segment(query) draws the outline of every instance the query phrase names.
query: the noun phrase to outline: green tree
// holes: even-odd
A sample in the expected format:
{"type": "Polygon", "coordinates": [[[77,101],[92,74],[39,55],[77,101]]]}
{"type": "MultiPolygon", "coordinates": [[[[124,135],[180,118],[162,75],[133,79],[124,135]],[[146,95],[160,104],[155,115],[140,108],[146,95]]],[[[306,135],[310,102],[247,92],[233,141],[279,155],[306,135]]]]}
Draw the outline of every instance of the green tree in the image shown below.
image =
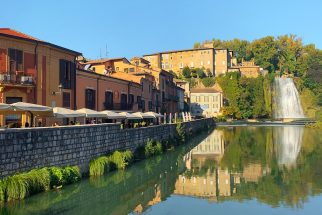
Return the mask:
{"type": "Polygon", "coordinates": [[[215,83],[215,78],[213,77],[206,77],[202,79],[201,78],[202,83],[204,86],[205,87],[213,87],[215,83]]]}
{"type": "Polygon", "coordinates": [[[206,76],[204,68],[196,68],[195,70],[198,78],[204,78],[206,76]]]}
{"type": "Polygon", "coordinates": [[[182,71],[182,75],[186,78],[190,78],[191,76],[191,71],[189,67],[184,67],[182,71]]]}

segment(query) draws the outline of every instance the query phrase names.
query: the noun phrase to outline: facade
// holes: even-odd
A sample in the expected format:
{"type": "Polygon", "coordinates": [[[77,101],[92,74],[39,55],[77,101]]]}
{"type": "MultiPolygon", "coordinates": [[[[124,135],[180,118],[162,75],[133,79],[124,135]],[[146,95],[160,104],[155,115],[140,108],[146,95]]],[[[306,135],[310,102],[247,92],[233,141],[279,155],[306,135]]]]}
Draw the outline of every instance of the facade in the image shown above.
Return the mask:
{"type": "Polygon", "coordinates": [[[232,51],[225,49],[217,49],[206,47],[205,48],[191,49],[162,52],[152,54],[144,55],[144,59],[150,62],[152,67],[158,67],[168,71],[173,70],[176,74],[180,74],[184,67],[195,68],[203,68],[214,76],[226,73],[231,65],[232,61],[232,51]]]}
{"type": "Polygon", "coordinates": [[[77,69],[76,83],[77,85],[77,94],[76,99],[77,109],[83,108],[87,108],[99,111],[106,110],[129,111],[140,111],[140,104],[142,93],[142,88],[140,84],[136,82],[132,82],[124,79],[111,76],[108,76],[96,73],[95,72],[81,69],[77,69]]]}
{"type": "MultiPolygon", "coordinates": [[[[0,102],[7,103],[12,103],[20,101],[55,107],[56,106],[65,107],[75,109],[75,88],[76,70],[75,61],[77,56],[81,55],[81,53],[64,48],[38,39],[14,30],[7,28],[0,28],[0,102]]],[[[1,125],[8,124],[11,122],[17,122],[23,124],[27,119],[27,115],[11,115],[6,117],[1,117],[1,125]]]]}
{"type": "Polygon", "coordinates": [[[194,116],[200,116],[209,117],[218,116],[220,113],[220,111],[223,106],[223,97],[222,92],[219,91],[213,88],[195,88],[191,89],[191,96],[190,94],[191,101],[190,105],[191,113],[194,116]]]}
{"type": "Polygon", "coordinates": [[[250,78],[255,78],[259,76],[261,71],[261,68],[255,64],[254,60],[250,61],[245,61],[243,60],[241,64],[232,67],[230,68],[234,71],[235,70],[240,71],[241,75],[250,78]]]}

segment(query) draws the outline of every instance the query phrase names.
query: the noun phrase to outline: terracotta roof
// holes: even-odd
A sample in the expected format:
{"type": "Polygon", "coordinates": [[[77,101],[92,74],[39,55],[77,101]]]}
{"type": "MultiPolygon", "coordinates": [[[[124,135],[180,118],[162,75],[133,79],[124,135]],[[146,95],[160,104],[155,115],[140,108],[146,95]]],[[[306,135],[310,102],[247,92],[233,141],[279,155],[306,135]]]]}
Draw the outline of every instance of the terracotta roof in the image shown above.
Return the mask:
{"type": "Polygon", "coordinates": [[[140,85],[142,77],[137,76],[121,72],[115,72],[110,75],[108,76],[113,77],[120,79],[130,81],[137,83],[139,83],[140,85]]]}
{"type": "Polygon", "coordinates": [[[116,61],[123,60],[125,59],[129,64],[130,62],[124,57],[120,57],[118,58],[106,58],[94,60],[91,60],[84,63],[85,64],[95,64],[104,63],[110,61],[116,61]]]}
{"type": "Polygon", "coordinates": [[[220,91],[216,90],[218,89],[212,88],[191,88],[191,93],[220,93],[220,91]]]}
{"type": "Polygon", "coordinates": [[[38,39],[29,35],[23,33],[9,28],[0,28],[0,36],[12,37],[13,38],[25,40],[30,41],[35,41],[40,43],[41,44],[46,45],[63,50],[69,52],[70,52],[76,55],[81,55],[81,53],[79,52],[74,51],[57,45],[44,41],[38,39]]]}
{"type": "Polygon", "coordinates": [[[176,52],[183,52],[192,51],[207,50],[227,50],[229,49],[217,48],[196,48],[194,49],[187,49],[179,50],[175,50],[160,52],[149,54],[143,55],[144,57],[147,56],[155,55],[160,54],[164,54],[176,52]]]}
{"type": "Polygon", "coordinates": [[[15,30],[8,28],[0,28],[0,34],[3,34],[17,37],[36,41],[42,41],[38,39],[31,36],[15,30]]]}

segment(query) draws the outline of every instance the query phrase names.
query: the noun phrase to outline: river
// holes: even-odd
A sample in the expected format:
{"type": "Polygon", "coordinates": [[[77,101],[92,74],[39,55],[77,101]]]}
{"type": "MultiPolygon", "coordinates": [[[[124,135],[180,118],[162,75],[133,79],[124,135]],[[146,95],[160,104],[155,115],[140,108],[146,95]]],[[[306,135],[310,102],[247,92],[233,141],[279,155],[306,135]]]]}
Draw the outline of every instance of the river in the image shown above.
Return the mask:
{"type": "Polygon", "coordinates": [[[0,206],[0,214],[68,214],[72,215],[105,214],[221,214],[322,214],[322,136],[320,130],[306,128],[299,126],[246,126],[240,127],[231,127],[217,128],[209,133],[200,134],[188,143],[162,155],[136,163],[125,170],[113,172],[101,177],[85,179],[80,183],[64,187],[62,190],[43,193],[31,197],[25,200],[0,206]]]}

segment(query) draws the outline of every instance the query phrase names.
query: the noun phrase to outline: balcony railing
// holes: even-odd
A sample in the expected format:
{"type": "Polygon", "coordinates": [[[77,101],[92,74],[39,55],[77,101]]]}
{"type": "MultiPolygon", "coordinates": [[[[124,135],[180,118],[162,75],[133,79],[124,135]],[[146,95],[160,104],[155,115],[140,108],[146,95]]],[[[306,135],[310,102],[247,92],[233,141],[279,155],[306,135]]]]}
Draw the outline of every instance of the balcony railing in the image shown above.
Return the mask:
{"type": "Polygon", "coordinates": [[[0,83],[3,84],[20,85],[33,85],[34,83],[34,78],[31,76],[20,75],[10,74],[0,74],[0,83]]]}

